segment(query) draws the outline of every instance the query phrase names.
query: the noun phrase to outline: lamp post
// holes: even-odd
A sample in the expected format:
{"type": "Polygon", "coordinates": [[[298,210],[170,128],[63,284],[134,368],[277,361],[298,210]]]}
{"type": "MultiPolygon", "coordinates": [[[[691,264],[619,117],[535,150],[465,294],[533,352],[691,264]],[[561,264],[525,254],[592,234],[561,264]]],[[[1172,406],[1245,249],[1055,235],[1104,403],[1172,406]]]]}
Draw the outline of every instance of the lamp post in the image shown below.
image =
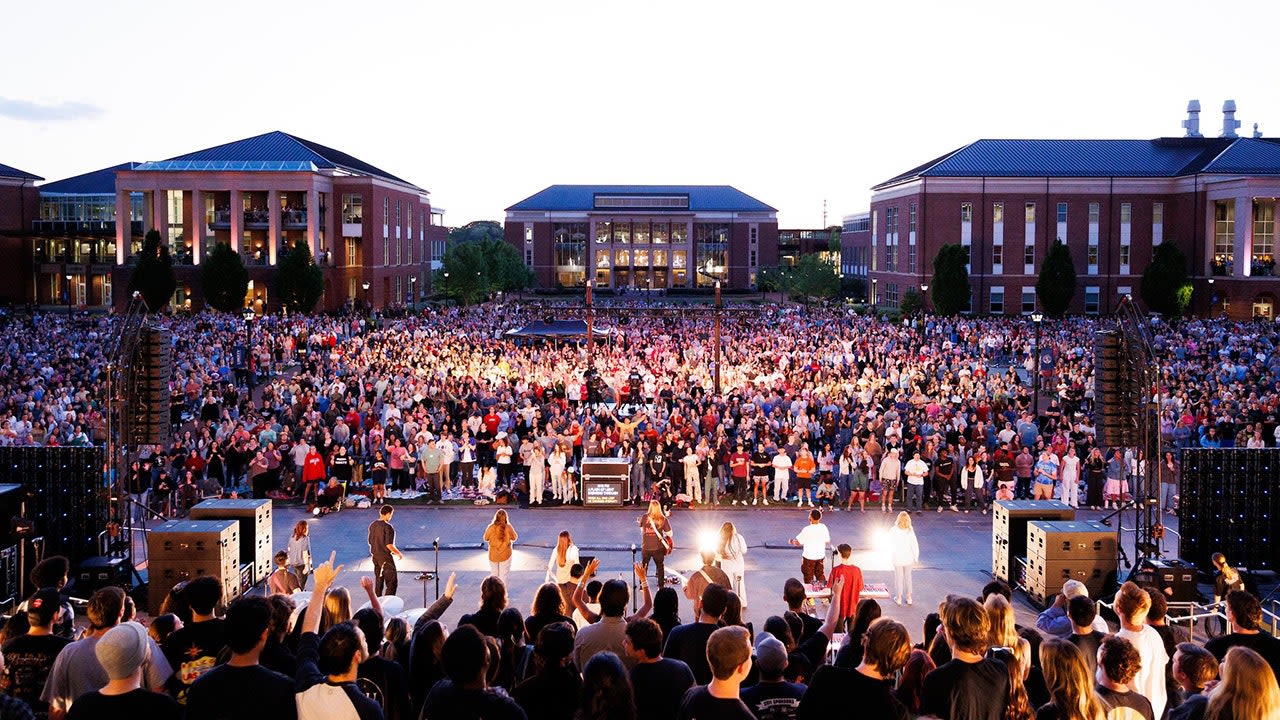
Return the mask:
{"type": "Polygon", "coordinates": [[[593,326],[594,315],[593,308],[593,280],[587,280],[585,284],[585,296],[586,340],[587,365],[588,371],[594,367],[593,358],[594,345],[593,326]]]}
{"type": "Polygon", "coordinates": [[[366,315],[370,314],[371,308],[369,298],[370,282],[366,280],[361,283],[364,294],[365,313],[366,315]]]}
{"type": "Polygon", "coordinates": [[[1210,293],[1210,299],[1209,316],[1212,317],[1217,301],[1217,297],[1214,288],[1215,280],[1213,277],[1209,277],[1207,281],[1210,293]]]}
{"type": "Polygon", "coordinates": [[[922,309],[926,314],[928,311],[928,294],[929,285],[926,283],[921,283],[920,287],[922,298],[922,309]]]}
{"type": "Polygon", "coordinates": [[[410,286],[410,296],[411,300],[410,305],[411,309],[416,310],[416,306],[418,298],[416,290],[417,276],[415,275],[409,278],[410,286]]]}
{"type": "Polygon", "coordinates": [[[72,296],[71,285],[73,276],[70,274],[66,274],[65,277],[66,284],[65,289],[67,301],[68,318],[69,322],[72,318],[72,296]]]}
{"type": "Polygon", "coordinates": [[[715,291],[714,332],[714,388],[717,398],[721,393],[721,321],[722,311],[721,282],[717,280],[714,287],[715,291]]]}
{"type": "Polygon", "coordinates": [[[1035,376],[1033,382],[1033,411],[1036,424],[1039,428],[1039,396],[1041,379],[1040,374],[1041,325],[1043,318],[1043,314],[1037,311],[1032,313],[1031,317],[1035,327],[1035,360],[1034,367],[1035,376]]]}
{"type": "Polygon", "coordinates": [[[877,290],[878,280],[877,278],[872,278],[871,281],[872,292],[871,293],[871,304],[873,308],[878,305],[878,294],[877,290]]]}
{"type": "Polygon", "coordinates": [[[256,314],[252,306],[247,305],[242,312],[242,317],[245,323],[246,335],[246,344],[245,361],[247,380],[251,397],[254,390],[256,371],[254,367],[253,337],[252,326],[256,314]]]}

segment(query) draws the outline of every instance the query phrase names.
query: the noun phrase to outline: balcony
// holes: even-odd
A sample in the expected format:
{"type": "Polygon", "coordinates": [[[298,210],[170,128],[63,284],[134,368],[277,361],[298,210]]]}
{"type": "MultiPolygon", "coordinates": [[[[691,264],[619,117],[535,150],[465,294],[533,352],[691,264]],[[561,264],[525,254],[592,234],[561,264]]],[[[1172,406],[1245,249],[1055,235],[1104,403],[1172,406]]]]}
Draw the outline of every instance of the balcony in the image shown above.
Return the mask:
{"type": "Polygon", "coordinates": [[[267,210],[263,209],[252,209],[243,211],[243,220],[245,229],[264,229],[269,227],[269,214],[267,210]]]}
{"type": "Polygon", "coordinates": [[[1256,277],[1273,277],[1275,268],[1275,258],[1268,253],[1263,255],[1256,255],[1252,257],[1250,271],[1251,276],[1256,277]]]}
{"type": "Polygon", "coordinates": [[[281,223],[284,228],[289,229],[306,229],[308,222],[307,211],[300,209],[285,209],[281,211],[281,223]]]}
{"type": "Polygon", "coordinates": [[[213,214],[209,227],[213,229],[230,229],[231,215],[230,210],[216,210],[213,214]]]}

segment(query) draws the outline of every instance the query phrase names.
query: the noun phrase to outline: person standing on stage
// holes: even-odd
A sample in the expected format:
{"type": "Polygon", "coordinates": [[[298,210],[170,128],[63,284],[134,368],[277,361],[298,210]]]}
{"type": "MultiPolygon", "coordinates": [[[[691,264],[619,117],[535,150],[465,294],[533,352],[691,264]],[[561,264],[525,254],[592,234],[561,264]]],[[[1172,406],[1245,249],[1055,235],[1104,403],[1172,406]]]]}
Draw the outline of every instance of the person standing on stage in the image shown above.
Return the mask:
{"type": "Polygon", "coordinates": [[[823,565],[827,548],[830,544],[830,534],[828,529],[822,522],[822,510],[814,509],[809,512],[809,524],[795,537],[789,540],[790,545],[802,547],[802,560],[801,571],[805,585],[816,581],[826,584],[826,577],[823,565]]]}
{"type": "Polygon", "coordinates": [[[497,509],[491,524],[487,527],[482,540],[489,544],[488,554],[491,567],[491,575],[498,577],[506,583],[511,564],[512,546],[518,535],[514,528],[509,522],[507,512],[503,509],[497,509]]]}
{"type": "Polygon", "coordinates": [[[889,530],[888,541],[894,573],[895,583],[893,601],[900,606],[904,600],[908,606],[912,605],[912,569],[919,561],[919,544],[912,525],[910,514],[906,512],[900,512],[895,523],[889,530]]]}
{"type": "Polygon", "coordinates": [[[642,556],[641,563],[647,575],[650,559],[654,560],[656,565],[657,587],[662,588],[665,580],[665,557],[670,553],[674,546],[673,532],[660,504],[656,501],[650,501],[647,513],[639,519],[639,524],[642,530],[642,556]]]}
{"type": "Polygon", "coordinates": [[[722,525],[719,535],[719,540],[716,552],[716,559],[719,566],[730,580],[729,589],[735,592],[742,601],[744,610],[747,606],[745,587],[745,556],[747,552],[747,545],[745,539],[736,529],[732,522],[726,522],[722,525]]]}
{"type": "Polygon", "coordinates": [[[395,595],[398,587],[397,569],[394,561],[396,558],[403,559],[403,555],[395,544],[395,529],[390,523],[395,509],[389,505],[383,505],[379,512],[379,519],[370,524],[368,530],[368,542],[373,563],[375,582],[375,594],[379,596],[395,595]]]}

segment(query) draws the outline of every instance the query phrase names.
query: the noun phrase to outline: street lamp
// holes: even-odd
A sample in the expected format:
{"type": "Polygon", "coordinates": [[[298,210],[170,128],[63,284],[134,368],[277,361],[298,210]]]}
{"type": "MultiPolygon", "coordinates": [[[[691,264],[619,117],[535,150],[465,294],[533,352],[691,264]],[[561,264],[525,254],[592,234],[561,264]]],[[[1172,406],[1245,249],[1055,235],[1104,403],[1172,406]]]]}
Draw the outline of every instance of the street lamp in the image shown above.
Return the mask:
{"type": "Polygon", "coordinates": [[[252,325],[255,318],[256,314],[252,306],[246,306],[242,311],[242,317],[245,323],[246,333],[246,344],[245,363],[249,389],[251,397],[254,390],[256,370],[254,366],[253,338],[252,325]]]}
{"type": "Polygon", "coordinates": [[[1209,277],[1207,281],[1210,292],[1210,300],[1209,315],[1212,316],[1217,302],[1217,296],[1214,289],[1215,278],[1209,277]]]}
{"type": "Polygon", "coordinates": [[[928,294],[929,285],[926,283],[921,283],[920,287],[922,298],[922,308],[927,314],[928,308],[928,294]]]}
{"type": "Polygon", "coordinates": [[[410,295],[411,301],[410,305],[412,309],[416,309],[416,305],[418,297],[416,291],[417,276],[415,275],[409,278],[411,289],[410,295]]]}
{"type": "Polygon", "coordinates": [[[1041,325],[1043,318],[1043,314],[1037,311],[1032,313],[1031,317],[1035,327],[1035,376],[1033,382],[1033,411],[1036,424],[1039,428],[1039,403],[1041,364],[1041,325]]]}
{"type": "Polygon", "coordinates": [[[370,282],[366,280],[361,283],[364,293],[365,309],[367,315],[370,311],[371,307],[369,299],[370,282]]]}
{"type": "Polygon", "coordinates": [[[874,307],[878,304],[878,291],[877,293],[878,278],[872,278],[871,281],[872,285],[871,302],[870,304],[874,307]]]}
{"type": "Polygon", "coordinates": [[[72,294],[71,290],[72,274],[66,274],[65,277],[66,285],[65,289],[67,301],[68,317],[69,322],[72,318],[72,294]]]}

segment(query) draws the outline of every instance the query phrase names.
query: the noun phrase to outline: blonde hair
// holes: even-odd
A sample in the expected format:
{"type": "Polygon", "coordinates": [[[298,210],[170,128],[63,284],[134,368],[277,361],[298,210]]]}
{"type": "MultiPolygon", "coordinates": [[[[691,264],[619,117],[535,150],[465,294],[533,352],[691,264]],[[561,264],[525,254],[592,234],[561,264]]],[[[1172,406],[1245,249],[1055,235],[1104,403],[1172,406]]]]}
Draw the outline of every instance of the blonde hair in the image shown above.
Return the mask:
{"type": "Polygon", "coordinates": [[[1027,640],[1018,635],[1015,622],[1015,615],[1009,601],[1002,595],[994,593],[988,597],[983,606],[989,618],[988,642],[991,647],[1006,647],[1012,651],[1019,664],[1019,669],[1024,680],[1030,668],[1030,644],[1027,640]]]}
{"type": "Polygon", "coordinates": [[[555,552],[558,566],[562,567],[567,564],[567,549],[572,546],[572,541],[571,536],[568,530],[562,530],[559,534],[557,540],[557,544],[555,552]]]}
{"type": "Polygon", "coordinates": [[[1256,651],[1237,645],[1228,650],[1223,660],[1221,681],[1210,694],[1204,716],[1205,720],[1220,720],[1250,718],[1270,719],[1280,717],[1280,689],[1277,685],[1277,678],[1268,663],[1256,651]]]}
{"type": "Polygon", "coordinates": [[[900,512],[895,521],[895,526],[901,528],[909,530],[913,529],[911,518],[909,513],[905,512],[900,512]]]}
{"type": "Polygon", "coordinates": [[[659,502],[655,500],[650,501],[647,513],[648,517],[654,520],[655,522],[664,518],[665,516],[659,502]]]}
{"type": "Polygon", "coordinates": [[[1039,651],[1041,666],[1051,702],[1064,720],[1101,720],[1105,715],[1102,703],[1094,688],[1094,679],[1090,677],[1083,653],[1075,644],[1060,638],[1053,638],[1042,642],[1039,651]]]}
{"type": "Polygon", "coordinates": [[[351,620],[352,615],[350,595],[346,588],[337,587],[328,589],[323,599],[324,605],[318,634],[322,636],[327,630],[335,625],[351,620]]]}
{"type": "Polygon", "coordinates": [[[1142,618],[1151,608],[1151,599],[1147,592],[1131,581],[1127,581],[1121,587],[1115,599],[1114,609],[1124,619],[1134,624],[1140,624],[1142,618]]]}

